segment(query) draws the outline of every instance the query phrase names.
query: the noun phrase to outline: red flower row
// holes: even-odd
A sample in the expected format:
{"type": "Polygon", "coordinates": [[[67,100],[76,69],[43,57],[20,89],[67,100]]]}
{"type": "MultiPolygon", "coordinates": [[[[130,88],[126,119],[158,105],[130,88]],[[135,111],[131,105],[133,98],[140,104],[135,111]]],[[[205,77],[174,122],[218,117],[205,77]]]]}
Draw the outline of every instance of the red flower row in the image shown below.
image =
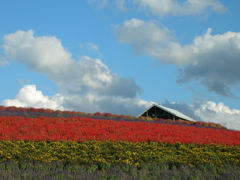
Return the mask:
{"type": "Polygon", "coordinates": [[[89,118],[81,118],[77,117],[73,118],[53,118],[41,117],[37,118],[15,117],[0,117],[0,139],[11,140],[44,140],[57,141],[61,140],[74,141],[78,141],[97,140],[101,141],[105,140],[116,141],[127,141],[138,142],[142,141],[145,142],[152,141],[174,143],[178,142],[181,143],[209,144],[213,143],[217,144],[232,145],[240,145],[240,131],[233,131],[222,129],[217,129],[194,127],[179,125],[160,124],[156,123],[138,122],[117,121],[107,120],[96,120],[89,118]]]}
{"type": "Polygon", "coordinates": [[[174,123],[172,119],[168,119],[154,118],[146,117],[140,116],[142,117],[137,117],[125,115],[120,115],[108,113],[103,113],[97,112],[93,114],[92,113],[88,113],[71,111],[64,111],[47,109],[28,108],[18,107],[12,106],[8,107],[0,106],[0,116],[13,116],[34,117],[38,117],[42,116],[47,117],[78,117],[101,118],[110,119],[127,120],[125,119],[132,120],[139,120],[156,121],[160,123],[162,122],[165,123],[188,124],[187,125],[199,126],[203,127],[218,128],[226,129],[225,127],[221,125],[216,123],[208,122],[191,121],[179,120],[175,122],[174,123]]]}

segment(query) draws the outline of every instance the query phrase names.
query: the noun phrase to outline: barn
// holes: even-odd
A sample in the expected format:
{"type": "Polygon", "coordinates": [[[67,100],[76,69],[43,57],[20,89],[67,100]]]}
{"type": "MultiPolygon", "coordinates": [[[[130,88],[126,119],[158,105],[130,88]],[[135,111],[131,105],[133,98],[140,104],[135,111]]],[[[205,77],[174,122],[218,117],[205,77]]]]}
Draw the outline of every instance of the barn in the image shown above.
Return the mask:
{"type": "Polygon", "coordinates": [[[141,112],[140,117],[142,116],[146,117],[157,118],[168,119],[172,119],[173,121],[178,120],[182,120],[195,121],[195,120],[191,118],[176,110],[175,110],[155,103],[148,108],[142,113],[141,112]]]}

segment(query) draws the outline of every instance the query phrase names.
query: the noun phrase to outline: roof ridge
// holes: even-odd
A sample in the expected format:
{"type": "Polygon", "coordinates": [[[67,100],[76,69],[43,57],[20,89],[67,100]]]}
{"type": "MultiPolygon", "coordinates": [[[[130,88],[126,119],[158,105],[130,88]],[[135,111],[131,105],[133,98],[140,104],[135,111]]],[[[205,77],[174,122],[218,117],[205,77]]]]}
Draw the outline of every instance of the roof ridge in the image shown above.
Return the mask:
{"type": "Polygon", "coordinates": [[[140,116],[146,112],[147,111],[154,106],[156,106],[161,109],[162,109],[167,112],[171,114],[180,118],[192,121],[196,121],[195,120],[188,116],[182,113],[177,110],[167,107],[164,106],[154,102],[150,102],[153,104],[147,108],[144,112],[140,114],[140,116]]]}

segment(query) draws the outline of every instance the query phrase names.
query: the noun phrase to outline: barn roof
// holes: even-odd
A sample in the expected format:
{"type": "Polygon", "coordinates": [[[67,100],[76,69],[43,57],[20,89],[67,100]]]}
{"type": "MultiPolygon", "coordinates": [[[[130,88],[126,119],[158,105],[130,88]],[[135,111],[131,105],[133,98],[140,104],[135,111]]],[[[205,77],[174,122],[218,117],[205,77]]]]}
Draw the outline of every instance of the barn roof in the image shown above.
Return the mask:
{"type": "Polygon", "coordinates": [[[193,121],[195,121],[195,120],[180,112],[174,109],[169,108],[155,103],[153,103],[149,108],[142,113],[141,112],[140,116],[142,115],[150,109],[155,106],[173,115],[182,119],[193,121]]]}

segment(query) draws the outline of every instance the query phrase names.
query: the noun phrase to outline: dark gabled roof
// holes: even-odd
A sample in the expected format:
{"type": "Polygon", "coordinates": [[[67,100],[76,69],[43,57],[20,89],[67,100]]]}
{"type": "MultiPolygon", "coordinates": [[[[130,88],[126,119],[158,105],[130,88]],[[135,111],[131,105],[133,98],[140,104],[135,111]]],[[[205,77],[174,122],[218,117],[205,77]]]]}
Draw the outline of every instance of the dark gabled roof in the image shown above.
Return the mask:
{"type": "Polygon", "coordinates": [[[164,106],[154,103],[149,107],[149,108],[139,115],[141,116],[150,109],[155,106],[173,115],[182,119],[193,121],[195,121],[195,120],[189,117],[178,111],[164,106]]]}

